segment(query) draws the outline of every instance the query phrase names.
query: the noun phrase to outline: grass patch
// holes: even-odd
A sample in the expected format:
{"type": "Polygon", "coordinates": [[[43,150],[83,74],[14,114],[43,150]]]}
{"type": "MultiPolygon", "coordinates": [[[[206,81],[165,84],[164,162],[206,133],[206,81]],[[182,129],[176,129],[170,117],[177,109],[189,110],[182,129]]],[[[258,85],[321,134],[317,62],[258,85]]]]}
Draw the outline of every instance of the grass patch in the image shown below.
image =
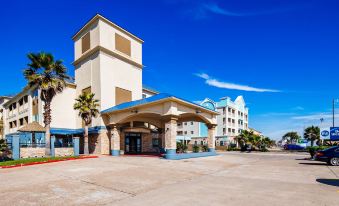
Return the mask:
{"type": "Polygon", "coordinates": [[[35,163],[40,162],[55,161],[69,159],[75,159],[81,157],[79,156],[66,156],[64,157],[51,157],[33,158],[28,158],[16,160],[7,161],[3,162],[0,162],[0,167],[3,166],[8,166],[24,164],[35,163]]]}

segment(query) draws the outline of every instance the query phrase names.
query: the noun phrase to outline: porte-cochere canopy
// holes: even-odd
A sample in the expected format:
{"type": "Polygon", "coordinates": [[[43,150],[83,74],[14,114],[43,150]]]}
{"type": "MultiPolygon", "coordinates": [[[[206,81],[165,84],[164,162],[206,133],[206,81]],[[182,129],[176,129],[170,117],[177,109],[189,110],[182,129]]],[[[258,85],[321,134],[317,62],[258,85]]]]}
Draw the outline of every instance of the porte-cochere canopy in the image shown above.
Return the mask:
{"type": "Polygon", "coordinates": [[[167,158],[174,157],[176,148],[177,122],[196,121],[205,123],[208,128],[208,138],[209,136],[208,146],[211,151],[214,151],[215,145],[215,128],[217,120],[216,117],[219,113],[213,110],[166,93],[161,93],[148,98],[124,103],[102,111],[101,114],[106,125],[112,128],[111,133],[111,146],[112,154],[118,154],[120,150],[122,150],[120,142],[124,140],[121,138],[122,126],[128,123],[133,127],[133,122],[144,122],[155,126],[160,129],[163,140],[167,158]]]}

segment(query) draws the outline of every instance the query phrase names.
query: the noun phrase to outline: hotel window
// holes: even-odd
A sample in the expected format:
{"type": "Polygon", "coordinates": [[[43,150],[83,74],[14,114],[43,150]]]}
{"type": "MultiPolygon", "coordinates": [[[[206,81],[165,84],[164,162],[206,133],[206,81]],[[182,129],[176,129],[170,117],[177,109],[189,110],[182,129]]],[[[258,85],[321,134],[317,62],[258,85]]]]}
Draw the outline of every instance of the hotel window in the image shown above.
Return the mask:
{"type": "Polygon", "coordinates": [[[187,122],[184,122],[184,125],[187,125],[187,122]]]}
{"type": "Polygon", "coordinates": [[[132,92],[128,90],[117,87],[115,89],[115,101],[116,105],[126,102],[132,101],[132,92]]]}
{"type": "Polygon", "coordinates": [[[223,135],[227,134],[226,133],[226,128],[223,128],[223,135]]]}
{"type": "Polygon", "coordinates": [[[235,129],[232,129],[232,133],[235,133],[235,129]]]}
{"type": "Polygon", "coordinates": [[[226,122],[226,118],[223,118],[223,123],[225,126],[226,122]]]}
{"type": "Polygon", "coordinates": [[[187,132],[187,131],[185,131],[184,133],[186,136],[187,132]]]}
{"type": "Polygon", "coordinates": [[[88,50],[90,49],[90,32],[88,32],[88,33],[84,35],[81,39],[82,45],[82,53],[84,53],[88,50]]]}
{"type": "Polygon", "coordinates": [[[193,121],[191,121],[191,125],[193,125],[193,121]]]}
{"type": "Polygon", "coordinates": [[[192,136],[194,133],[194,131],[191,131],[192,136]]]}
{"type": "Polygon", "coordinates": [[[220,146],[224,146],[224,141],[220,141],[220,146]]]}
{"type": "Polygon", "coordinates": [[[224,106],[223,111],[224,116],[226,113],[226,108],[224,106]]]}
{"type": "Polygon", "coordinates": [[[177,131],[177,135],[181,135],[179,136],[183,135],[183,132],[182,131],[177,131]]]}
{"type": "Polygon", "coordinates": [[[228,132],[231,132],[231,128],[228,128],[228,132]]]}
{"type": "Polygon", "coordinates": [[[228,108],[228,112],[231,112],[231,108],[228,108]]]}
{"type": "Polygon", "coordinates": [[[200,144],[203,145],[203,141],[201,141],[200,144]]]}
{"type": "Polygon", "coordinates": [[[88,88],[82,89],[82,93],[91,93],[91,87],[86,87],[88,88]]]}
{"type": "Polygon", "coordinates": [[[116,33],[115,34],[115,49],[129,56],[131,56],[131,42],[127,39],[120,35],[116,33]]]}
{"type": "Polygon", "coordinates": [[[231,118],[228,118],[228,122],[231,122],[231,118]]]}
{"type": "Polygon", "coordinates": [[[23,126],[24,124],[24,119],[22,118],[20,119],[19,120],[19,126],[23,126]]]}

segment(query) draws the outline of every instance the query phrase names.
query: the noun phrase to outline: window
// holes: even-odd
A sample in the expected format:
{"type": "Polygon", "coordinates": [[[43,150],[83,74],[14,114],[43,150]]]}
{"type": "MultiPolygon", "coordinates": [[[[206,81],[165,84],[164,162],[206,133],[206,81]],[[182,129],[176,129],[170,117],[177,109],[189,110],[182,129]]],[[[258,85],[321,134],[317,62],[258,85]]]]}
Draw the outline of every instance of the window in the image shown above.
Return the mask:
{"type": "Polygon", "coordinates": [[[220,146],[224,146],[224,141],[220,141],[220,146]]]}
{"type": "Polygon", "coordinates": [[[224,136],[226,132],[226,128],[223,128],[223,134],[224,136]]]}
{"type": "Polygon", "coordinates": [[[187,122],[185,122],[184,125],[187,125],[187,122]]]}
{"type": "Polygon", "coordinates": [[[82,89],[82,93],[91,93],[91,87],[86,87],[88,88],[82,89]]]}
{"type": "Polygon", "coordinates": [[[228,108],[228,112],[231,112],[231,108],[228,108]]]}
{"type": "Polygon", "coordinates": [[[226,114],[226,108],[224,106],[223,110],[223,114],[226,114]]]}
{"type": "Polygon", "coordinates": [[[191,121],[191,125],[193,125],[193,121],[191,121]]]}
{"type": "Polygon", "coordinates": [[[159,147],[159,139],[155,138],[153,138],[152,141],[152,146],[155,147],[159,147]]]}
{"type": "Polygon", "coordinates": [[[203,141],[201,141],[200,144],[203,145],[203,141]]]}
{"type": "Polygon", "coordinates": [[[128,90],[117,87],[115,89],[115,101],[116,105],[126,102],[128,102],[132,100],[132,92],[128,90]]]}
{"type": "Polygon", "coordinates": [[[192,136],[194,133],[194,131],[191,131],[192,136]]]}
{"type": "Polygon", "coordinates": [[[185,131],[184,133],[186,136],[187,132],[187,131],[185,131]]]}
{"type": "Polygon", "coordinates": [[[142,94],[142,98],[144,99],[148,96],[146,94],[142,94]]]}
{"type": "Polygon", "coordinates": [[[24,124],[24,119],[22,118],[20,119],[19,120],[19,126],[23,126],[24,124]]]}
{"type": "Polygon", "coordinates": [[[90,32],[89,32],[83,36],[81,40],[82,44],[82,53],[84,53],[88,50],[90,49],[90,32]]]}
{"type": "Polygon", "coordinates": [[[231,132],[231,128],[228,128],[228,132],[231,132]]]}
{"type": "Polygon", "coordinates": [[[226,124],[226,118],[223,118],[223,124],[226,124]]]}
{"type": "Polygon", "coordinates": [[[195,140],[194,145],[197,145],[197,141],[196,142],[195,140]]]}
{"type": "Polygon", "coordinates": [[[177,135],[181,135],[179,136],[183,135],[183,132],[182,131],[177,131],[177,135]]]}
{"type": "Polygon", "coordinates": [[[116,33],[115,36],[115,49],[129,56],[131,56],[131,44],[130,40],[127,39],[120,35],[116,33]]]}
{"type": "Polygon", "coordinates": [[[232,133],[235,133],[235,129],[232,129],[232,133]]]}

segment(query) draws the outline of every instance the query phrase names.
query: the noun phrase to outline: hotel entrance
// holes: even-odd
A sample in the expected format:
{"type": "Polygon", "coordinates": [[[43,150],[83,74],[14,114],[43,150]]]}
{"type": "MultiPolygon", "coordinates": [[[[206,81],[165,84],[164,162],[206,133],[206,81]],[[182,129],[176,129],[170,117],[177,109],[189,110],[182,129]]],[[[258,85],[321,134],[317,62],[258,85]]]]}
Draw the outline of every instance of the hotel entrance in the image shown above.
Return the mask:
{"type": "Polygon", "coordinates": [[[125,153],[128,154],[139,154],[143,151],[142,150],[141,133],[126,133],[125,136],[125,153]]]}

